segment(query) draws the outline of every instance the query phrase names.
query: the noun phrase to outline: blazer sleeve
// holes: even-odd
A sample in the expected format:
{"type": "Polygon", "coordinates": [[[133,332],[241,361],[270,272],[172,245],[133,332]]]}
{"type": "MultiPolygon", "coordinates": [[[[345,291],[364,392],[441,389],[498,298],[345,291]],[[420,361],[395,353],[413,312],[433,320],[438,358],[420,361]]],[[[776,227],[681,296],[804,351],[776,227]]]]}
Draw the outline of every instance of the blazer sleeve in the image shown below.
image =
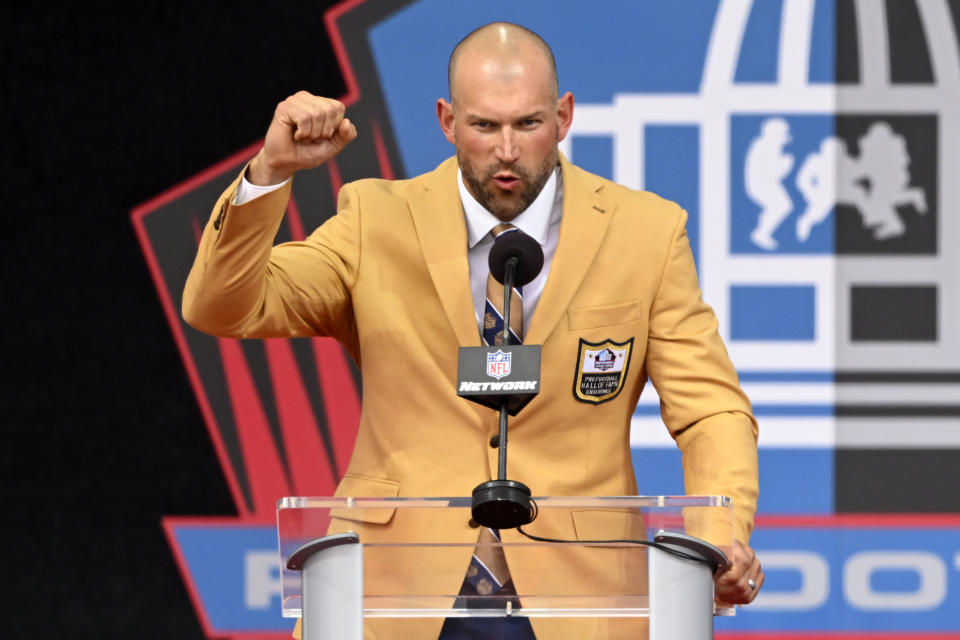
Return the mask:
{"type": "Polygon", "coordinates": [[[648,374],[661,399],[661,414],[667,427],[681,450],[686,492],[690,495],[726,495],[734,500],[734,537],[746,544],[752,531],[758,493],[757,442],[758,429],[749,400],[740,387],[737,375],[718,332],[718,321],[712,309],[703,301],[685,227],[687,215],[681,212],[673,232],[670,249],[651,310],[648,349],[646,362],[648,374]]]}
{"type": "Polygon", "coordinates": [[[349,347],[354,343],[356,334],[350,295],[356,281],[360,255],[359,204],[353,185],[345,185],[340,192],[337,213],[305,240],[272,246],[290,195],[291,184],[241,205],[232,204],[239,176],[217,202],[202,235],[197,255],[186,282],[182,303],[183,318],[194,328],[221,337],[244,338],[290,337],[316,335],[334,336],[349,347]]]}

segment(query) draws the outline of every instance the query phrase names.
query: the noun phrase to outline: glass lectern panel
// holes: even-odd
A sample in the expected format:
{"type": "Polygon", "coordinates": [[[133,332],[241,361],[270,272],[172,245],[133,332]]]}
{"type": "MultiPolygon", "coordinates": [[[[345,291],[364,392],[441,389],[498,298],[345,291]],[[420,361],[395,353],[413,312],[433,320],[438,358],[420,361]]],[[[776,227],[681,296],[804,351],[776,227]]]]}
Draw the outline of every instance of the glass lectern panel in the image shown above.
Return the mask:
{"type": "MultiPolygon", "coordinates": [[[[522,528],[527,534],[552,541],[531,540],[516,530],[502,530],[500,542],[478,543],[480,528],[471,520],[471,498],[284,498],[278,502],[278,527],[282,580],[282,605],[284,617],[301,616],[301,573],[286,568],[286,559],[303,544],[334,533],[356,532],[362,545],[364,617],[490,617],[492,611],[531,617],[640,617],[649,615],[647,547],[635,541],[652,541],[668,532],[695,536],[729,553],[733,537],[732,503],[722,496],[642,496],[638,497],[536,497],[537,513],[535,520],[522,528]],[[461,593],[461,587],[471,568],[471,556],[485,557],[502,551],[514,589],[507,595],[483,595],[484,587],[461,593]]],[[[715,609],[716,615],[732,615],[732,608],[715,609]]]]}

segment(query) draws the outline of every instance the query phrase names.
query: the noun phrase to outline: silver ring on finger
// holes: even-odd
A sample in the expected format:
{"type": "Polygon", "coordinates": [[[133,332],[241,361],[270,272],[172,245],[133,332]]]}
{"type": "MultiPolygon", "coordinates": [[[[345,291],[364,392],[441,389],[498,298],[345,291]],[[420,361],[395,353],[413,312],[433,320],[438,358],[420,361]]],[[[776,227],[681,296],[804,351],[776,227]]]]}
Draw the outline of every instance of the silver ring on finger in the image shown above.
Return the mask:
{"type": "Polygon", "coordinates": [[[755,580],[751,578],[749,579],[748,579],[747,583],[751,590],[756,590],[757,588],[757,584],[755,580]]]}

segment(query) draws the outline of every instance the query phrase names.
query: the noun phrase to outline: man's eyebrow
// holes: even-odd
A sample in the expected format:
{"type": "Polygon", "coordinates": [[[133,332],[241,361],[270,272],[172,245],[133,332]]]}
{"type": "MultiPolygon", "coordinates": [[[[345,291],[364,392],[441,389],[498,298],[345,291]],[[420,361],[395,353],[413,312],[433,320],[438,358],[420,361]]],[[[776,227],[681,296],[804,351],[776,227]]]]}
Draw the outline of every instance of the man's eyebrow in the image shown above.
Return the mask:
{"type": "MultiPolygon", "coordinates": [[[[543,118],[546,112],[542,110],[540,110],[520,116],[512,120],[515,122],[532,119],[543,118]]],[[[474,113],[467,113],[467,119],[473,121],[483,121],[493,122],[497,121],[493,118],[474,113]]]]}

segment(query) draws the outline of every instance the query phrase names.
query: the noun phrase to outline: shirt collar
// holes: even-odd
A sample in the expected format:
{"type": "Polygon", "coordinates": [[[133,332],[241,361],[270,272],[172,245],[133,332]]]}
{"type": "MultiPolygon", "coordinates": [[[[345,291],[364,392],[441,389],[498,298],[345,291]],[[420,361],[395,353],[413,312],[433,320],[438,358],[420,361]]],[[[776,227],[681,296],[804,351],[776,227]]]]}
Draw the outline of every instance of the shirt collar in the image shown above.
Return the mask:
{"type": "MultiPolygon", "coordinates": [[[[545,246],[557,189],[559,166],[550,175],[547,181],[535,200],[510,223],[535,239],[541,246],[545,246]]],[[[488,235],[493,228],[501,222],[475,199],[465,186],[461,170],[458,167],[457,182],[465,214],[468,236],[468,248],[473,248],[488,235]]]]}

